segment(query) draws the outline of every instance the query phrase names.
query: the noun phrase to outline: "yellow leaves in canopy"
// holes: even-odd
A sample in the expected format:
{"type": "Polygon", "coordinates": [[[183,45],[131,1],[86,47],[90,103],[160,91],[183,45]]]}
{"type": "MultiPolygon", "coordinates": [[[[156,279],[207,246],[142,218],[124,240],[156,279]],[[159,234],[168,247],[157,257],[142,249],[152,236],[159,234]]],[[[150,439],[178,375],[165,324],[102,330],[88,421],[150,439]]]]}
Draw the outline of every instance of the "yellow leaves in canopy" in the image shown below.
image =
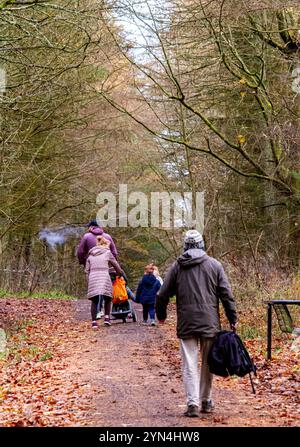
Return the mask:
{"type": "MultiPolygon", "coordinates": [[[[247,83],[247,81],[246,80],[242,78],[242,79],[239,80],[239,84],[246,85],[247,83]]],[[[240,91],[239,93],[243,100],[244,96],[245,98],[246,92],[246,91],[240,91]]]]}
{"type": "Polygon", "coordinates": [[[246,137],[240,134],[238,136],[237,134],[237,139],[240,144],[244,144],[246,141],[246,137]]]}

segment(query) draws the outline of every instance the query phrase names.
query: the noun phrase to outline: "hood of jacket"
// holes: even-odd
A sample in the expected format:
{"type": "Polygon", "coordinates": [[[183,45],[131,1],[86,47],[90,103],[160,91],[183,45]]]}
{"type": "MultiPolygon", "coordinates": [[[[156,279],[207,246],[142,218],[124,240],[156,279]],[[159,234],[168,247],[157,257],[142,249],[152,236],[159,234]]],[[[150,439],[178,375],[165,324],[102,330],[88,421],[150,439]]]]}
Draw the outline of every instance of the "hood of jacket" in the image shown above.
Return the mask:
{"type": "Polygon", "coordinates": [[[89,232],[95,235],[95,236],[102,235],[103,233],[103,229],[99,227],[94,227],[90,229],[89,232]]]}
{"type": "Polygon", "coordinates": [[[96,256],[102,255],[102,254],[106,253],[109,249],[104,247],[96,246],[92,248],[89,251],[89,255],[96,256]]]}
{"type": "Polygon", "coordinates": [[[201,264],[203,262],[207,259],[208,259],[208,256],[205,251],[201,249],[197,249],[193,248],[186,251],[177,259],[178,262],[182,268],[188,268],[193,266],[197,264],[201,264]]]}

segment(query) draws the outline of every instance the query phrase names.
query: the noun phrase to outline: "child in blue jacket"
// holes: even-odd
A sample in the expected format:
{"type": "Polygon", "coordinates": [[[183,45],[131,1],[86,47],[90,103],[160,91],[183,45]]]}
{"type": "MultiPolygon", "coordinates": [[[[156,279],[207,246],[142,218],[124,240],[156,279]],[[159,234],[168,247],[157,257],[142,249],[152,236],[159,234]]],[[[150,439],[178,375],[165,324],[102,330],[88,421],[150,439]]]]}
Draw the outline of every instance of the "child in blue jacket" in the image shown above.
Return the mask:
{"type": "Polygon", "coordinates": [[[142,303],[143,309],[143,324],[147,324],[149,314],[152,326],[156,326],[155,317],[155,305],[156,295],[161,286],[160,281],[155,277],[154,272],[154,266],[150,264],[146,266],[144,275],[139,283],[136,294],[136,302],[142,303]]]}

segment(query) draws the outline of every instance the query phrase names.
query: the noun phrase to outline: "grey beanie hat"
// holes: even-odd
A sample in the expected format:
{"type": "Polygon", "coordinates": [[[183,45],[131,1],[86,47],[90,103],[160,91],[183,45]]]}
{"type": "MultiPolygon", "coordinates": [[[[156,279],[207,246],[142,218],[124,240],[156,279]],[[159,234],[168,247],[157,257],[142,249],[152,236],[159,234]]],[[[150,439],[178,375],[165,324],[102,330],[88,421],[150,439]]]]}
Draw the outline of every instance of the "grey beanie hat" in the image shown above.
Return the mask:
{"type": "Polygon", "coordinates": [[[185,235],[184,238],[184,246],[185,250],[192,249],[190,248],[195,248],[204,249],[204,243],[203,236],[196,230],[188,230],[185,235]]]}

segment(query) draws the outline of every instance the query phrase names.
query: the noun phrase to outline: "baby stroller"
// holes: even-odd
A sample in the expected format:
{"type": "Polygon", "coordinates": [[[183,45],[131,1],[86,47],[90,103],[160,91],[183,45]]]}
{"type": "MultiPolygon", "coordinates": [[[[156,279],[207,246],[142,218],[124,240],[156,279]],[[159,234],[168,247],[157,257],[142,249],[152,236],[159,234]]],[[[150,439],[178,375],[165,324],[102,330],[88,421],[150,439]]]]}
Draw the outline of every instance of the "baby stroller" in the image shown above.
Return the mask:
{"type": "Polygon", "coordinates": [[[126,284],[127,299],[120,302],[113,302],[111,313],[111,316],[115,319],[122,319],[125,324],[128,318],[132,319],[133,323],[137,321],[136,314],[133,308],[132,303],[133,302],[129,300],[130,297],[133,301],[135,299],[134,295],[128,286],[126,284]]]}

